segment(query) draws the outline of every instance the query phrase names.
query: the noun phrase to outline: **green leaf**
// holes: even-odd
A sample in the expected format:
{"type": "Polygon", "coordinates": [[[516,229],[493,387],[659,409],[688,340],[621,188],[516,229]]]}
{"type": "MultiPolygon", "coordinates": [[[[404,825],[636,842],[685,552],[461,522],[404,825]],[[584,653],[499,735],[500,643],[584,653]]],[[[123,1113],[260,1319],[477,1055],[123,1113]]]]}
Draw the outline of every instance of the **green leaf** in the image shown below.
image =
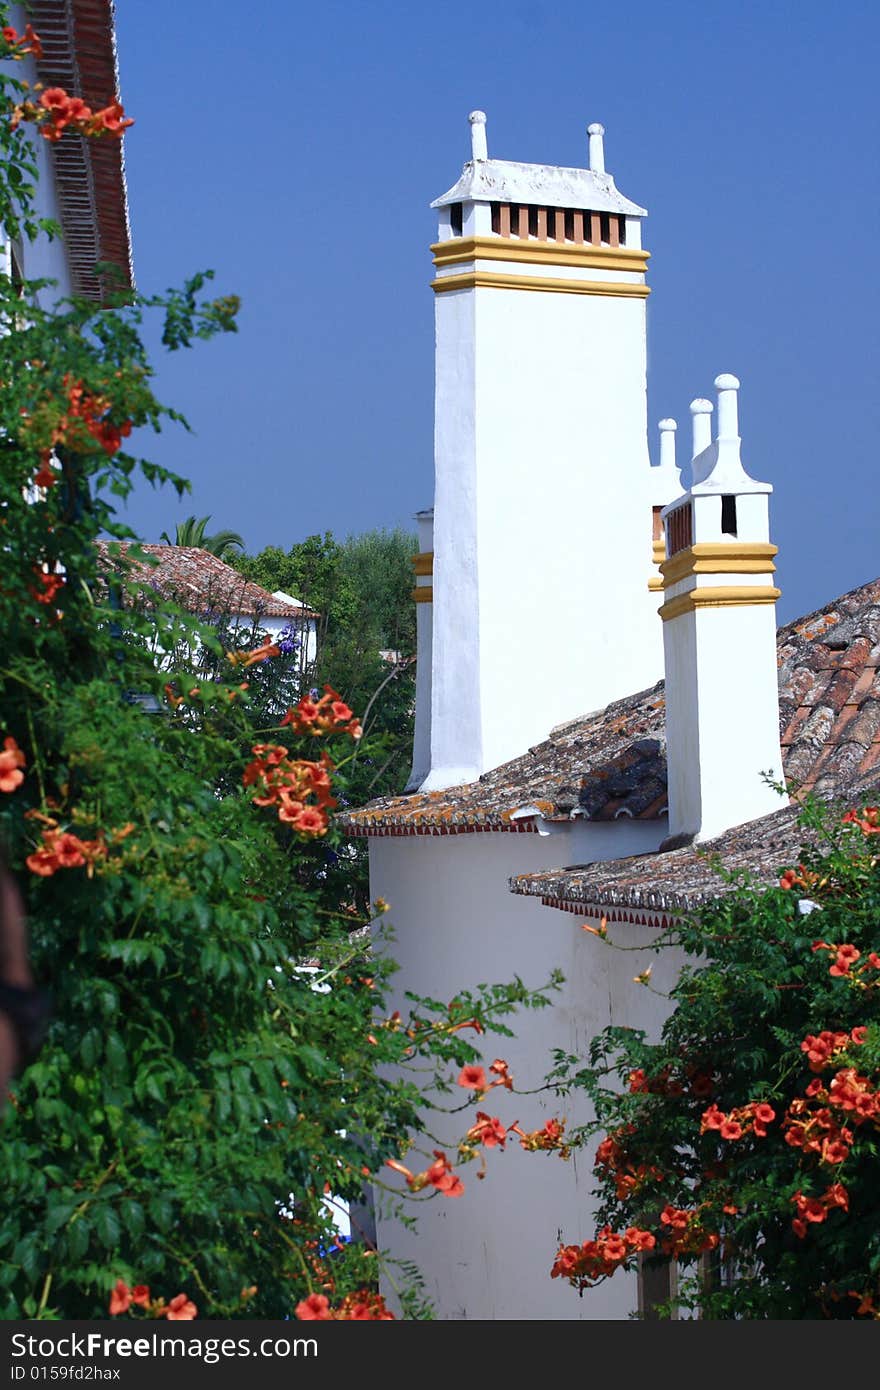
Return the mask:
{"type": "Polygon", "coordinates": [[[105,1059],[108,1070],[112,1076],[121,1077],[127,1073],[128,1067],[128,1060],[125,1045],[117,1032],[112,1031],[106,1036],[105,1047],[105,1059]]]}
{"type": "Polygon", "coordinates": [[[165,1233],[170,1227],[173,1220],[173,1207],[170,1201],[164,1196],[153,1197],[148,1206],[149,1216],[159,1230],[165,1233]]]}
{"type": "Polygon", "coordinates": [[[136,1240],[143,1233],[145,1226],[145,1215],[141,1203],[131,1198],[123,1198],[119,1204],[119,1215],[122,1223],[130,1235],[136,1240]]]}
{"type": "Polygon", "coordinates": [[[92,1209],[92,1218],[97,1236],[106,1249],[115,1248],[119,1242],[121,1229],[119,1218],[111,1205],[101,1205],[92,1209]]]}
{"type": "Polygon", "coordinates": [[[80,1044],[80,1055],[85,1066],[91,1071],[96,1067],[101,1055],[103,1038],[101,1033],[98,1029],[93,1027],[86,1032],[80,1044]]]}

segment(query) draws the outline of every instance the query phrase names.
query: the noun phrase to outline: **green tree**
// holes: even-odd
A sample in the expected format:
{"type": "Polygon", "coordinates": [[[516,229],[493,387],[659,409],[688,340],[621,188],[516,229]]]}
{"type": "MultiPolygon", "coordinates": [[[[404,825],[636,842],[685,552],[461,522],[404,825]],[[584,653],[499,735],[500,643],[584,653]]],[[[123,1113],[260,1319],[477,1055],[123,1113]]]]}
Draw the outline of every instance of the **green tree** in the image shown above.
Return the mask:
{"type": "MultiPolygon", "coordinates": [[[[596,1159],[599,1230],[593,1240],[560,1248],[553,1273],[584,1290],[641,1258],[677,1260],[687,1272],[666,1312],[678,1305],[713,1318],[794,1319],[880,1317],[880,1203],[877,1180],[880,1119],[880,813],[875,806],[834,819],[817,804],[804,810],[805,844],[798,867],[781,872],[780,887],[765,891],[742,883],[669,933],[658,949],[683,946],[691,961],[670,995],[674,1006],[657,1044],[633,1028],[609,1027],[593,1041],[589,1067],[575,1057],[560,1057],[554,1080],[561,1090],[583,1086],[594,1101],[597,1119],[580,1133],[581,1142],[602,1135],[596,1159]]],[[[614,947],[608,936],[594,948],[614,947]]]]}
{"type": "MultiPolygon", "coordinates": [[[[292,677],[303,687],[339,689],[363,717],[364,735],[349,768],[344,804],[362,804],[374,797],[402,792],[411,764],[415,689],[415,626],[411,558],[417,546],[414,535],[399,529],[371,531],[339,543],[329,531],[294,544],[287,552],[271,545],[256,555],[235,557],[234,566],[246,577],[270,591],[286,591],[318,613],[314,662],[303,665],[301,647],[289,664],[292,677]]],[[[303,873],[311,873],[327,908],[341,904],[362,915],[370,907],[367,845],[354,841],[341,852],[328,845],[313,845],[303,857],[303,873]]],[[[278,686],[279,676],[275,662],[265,673],[265,684],[278,686]]],[[[280,682],[289,695],[291,680],[280,682]]]]}
{"type": "MultiPolygon", "coordinates": [[[[286,553],[277,546],[234,560],[237,569],[270,591],[285,590],[319,613],[316,660],[307,677],[319,690],[326,684],[345,692],[348,702],[363,715],[364,737],[349,772],[348,802],[358,806],[375,797],[402,793],[411,767],[415,692],[415,608],[411,596],[413,581],[411,559],[418,546],[415,535],[397,528],[370,531],[339,542],[328,532],[294,544],[286,553]]],[[[365,912],[368,902],[368,866],[366,845],[354,841],[342,856],[331,850],[321,872],[325,892],[365,912]]]]}
{"type": "Polygon", "coordinates": [[[244,539],[237,533],[228,529],[222,529],[216,533],[206,534],[206,529],[211,519],[210,515],[199,518],[191,515],[182,522],[177,524],[174,542],[171,540],[167,532],[163,532],[160,538],[170,545],[201,548],[228,562],[240,551],[244,550],[244,539]]]}
{"type": "Polygon", "coordinates": [[[236,569],[271,592],[281,589],[320,613],[316,675],[353,691],[376,673],[376,659],[407,661],[415,652],[415,615],[411,595],[413,581],[411,559],[417,548],[415,535],[399,528],[368,531],[339,543],[330,532],[312,535],[285,551],[273,545],[253,556],[243,555],[234,559],[236,569]]]}

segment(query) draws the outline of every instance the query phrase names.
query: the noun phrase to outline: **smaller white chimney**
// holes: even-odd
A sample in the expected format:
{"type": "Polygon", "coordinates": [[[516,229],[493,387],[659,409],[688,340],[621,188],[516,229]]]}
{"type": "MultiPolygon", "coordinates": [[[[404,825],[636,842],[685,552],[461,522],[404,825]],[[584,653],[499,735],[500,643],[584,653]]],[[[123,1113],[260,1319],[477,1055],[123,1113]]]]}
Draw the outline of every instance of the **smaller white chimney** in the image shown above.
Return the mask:
{"type": "Polygon", "coordinates": [[[658,427],[660,434],[660,467],[667,473],[676,468],[676,452],[675,441],[677,429],[677,422],[669,417],[659,420],[658,427]]]}
{"type": "Polygon", "coordinates": [[[405,791],[416,791],[429,775],[431,764],[431,717],[432,695],[433,617],[433,507],[415,514],[420,551],[412,559],[415,581],[412,597],[416,604],[417,637],[416,698],[412,767],[405,791]]]}
{"type": "Polygon", "coordinates": [[[605,174],[604,149],[603,138],[606,130],[601,123],[593,123],[588,126],[589,148],[589,167],[592,172],[605,174]]]}
{"type": "Polygon", "coordinates": [[[693,435],[692,458],[695,458],[711,445],[711,416],[713,409],[712,401],[702,398],[697,398],[691,402],[690,409],[692,417],[692,431],[693,435]]]}
{"type": "Polygon", "coordinates": [[[486,124],[487,118],[483,111],[475,110],[469,114],[468,119],[471,126],[472,161],[484,161],[488,159],[486,124]]]}
{"type": "Polygon", "coordinates": [[[775,547],[769,540],[769,501],[772,485],[754,480],[743,470],[737,414],[738,379],[724,374],[714,381],[719,394],[717,439],[711,441],[711,402],[700,399],[691,403],[694,431],[693,481],[687,491],[662,510],[667,556],[662,564],[666,710],[670,841],[706,841],[730,828],[779,809],[785,803],[764,778],[783,782],[779,726],[775,604],[780,592],[773,584],[775,547]]]}
{"type": "MultiPolygon", "coordinates": [[[[666,554],[662,520],[663,508],[682,495],[682,484],[676,461],[676,440],[677,422],[672,419],[661,419],[658,425],[660,436],[659,464],[651,468],[650,477],[652,512],[653,566],[658,566],[665,560],[666,554]]],[[[651,592],[662,591],[662,577],[655,568],[649,579],[648,586],[651,592]]]]}
{"type": "Polygon", "coordinates": [[[658,427],[660,437],[659,454],[659,464],[651,471],[652,502],[663,507],[682,495],[682,482],[676,459],[676,444],[677,422],[669,417],[659,420],[658,427]]]}

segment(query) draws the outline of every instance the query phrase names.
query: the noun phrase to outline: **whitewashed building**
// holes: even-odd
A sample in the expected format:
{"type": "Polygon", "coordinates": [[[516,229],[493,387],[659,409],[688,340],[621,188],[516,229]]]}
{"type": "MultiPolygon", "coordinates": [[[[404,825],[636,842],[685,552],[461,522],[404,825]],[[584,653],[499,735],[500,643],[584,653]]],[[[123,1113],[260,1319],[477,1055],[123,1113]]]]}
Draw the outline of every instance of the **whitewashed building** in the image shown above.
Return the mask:
{"type": "MultiPolygon", "coordinates": [[[[644,209],[624,198],[605,169],[602,126],[589,126],[589,168],[567,169],[490,159],[483,113],[473,112],[471,157],[457,183],[437,201],[435,495],[433,509],[418,514],[422,550],[415,560],[419,655],[414,759],[408,794],[372,803],[344,819],[350,834],[370,837],[371,893],[390,902],[400,1008],[407,989],[441,998],[514,975],[537,987],[558,967],[566,981],[552,1008],[517,1016],[514,1041],[486,1040],[486,1062],[505,1055],[519,1091],[539,1087],[557,1049],[585,1057],[591,1038],[610,1022],[658,1031],[665,1003],[634,980],[650,964],[660,994],[672,984],[681,962],[646,949],[671,918],[723,889],[697,851],[704,844],[767,880],[796,838],[793,812],[764,775],[830,794],[880,781],[880,580],[777,633],[768,483],[755,481],[741,461],[736,377],[718,376],[717,430],[710,400],[694,400],[692,456],[680,473],[675,460],[675,421],[661,420],[659,464],[650,466],[647,438],[644,209]],[[604,918],[630,949],[616,953],[580,929],[604,918]]],[[[453,1202],[438,1196],[420,1208],[415,1233],[379,1217],[378,1243],[419,1266],[441,1319],[624,1319],[647,1305],[636,1276],[619,1275],[582,1297],[548,1274],[560,1239],[577,1243],[593,1235],[591,1155],[527,1155],[512,1146],[489,1155],[488,1175],[453,1202]]],[[[573,1124],[586,1117],[582,1102],[496,1091],[493,1112],[530,1130],[562,1110],[573,1124]]]]}
{"type": "MultiPolygon", "coordinates": [[[[285,591],[267,591],[205,548],[162,544],[143,543],[137,545],[138,559],[129,553],[128,543],[117,546],[127,581],[134,584],[147,608],[156,597],[172,601],[210,626],[216,626],[240,641],[252,640],[256,644],[267,638],[281,645],[286,654],[295,657],[293,667],[305,679],[309,677],[316,659],[318,613],[285,591]]],[[[109,574],[116,564],[107,542],[98,542],[103,568],[109,574]]]]}

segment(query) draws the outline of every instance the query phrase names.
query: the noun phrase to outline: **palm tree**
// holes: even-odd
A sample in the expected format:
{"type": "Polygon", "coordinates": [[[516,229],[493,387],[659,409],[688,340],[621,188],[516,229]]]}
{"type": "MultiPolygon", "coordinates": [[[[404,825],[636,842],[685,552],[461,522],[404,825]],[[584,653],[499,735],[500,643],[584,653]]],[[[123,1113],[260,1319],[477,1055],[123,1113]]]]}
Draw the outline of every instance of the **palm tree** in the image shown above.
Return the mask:
{"type": "Polygon", "coordinates": [[[237,533],[228,529],[223,529],[211,535],[205,535],[206,528],[211,519],[210,515],[199,518],[190,515],[185,521],[177,524],[175,538],[173,542],[166,531],[159,538],[170,545],[199,548],[206,550],[223,560],[229,559],[236,550],[244,551],[245,545],[243,538],[237,533]]]}

